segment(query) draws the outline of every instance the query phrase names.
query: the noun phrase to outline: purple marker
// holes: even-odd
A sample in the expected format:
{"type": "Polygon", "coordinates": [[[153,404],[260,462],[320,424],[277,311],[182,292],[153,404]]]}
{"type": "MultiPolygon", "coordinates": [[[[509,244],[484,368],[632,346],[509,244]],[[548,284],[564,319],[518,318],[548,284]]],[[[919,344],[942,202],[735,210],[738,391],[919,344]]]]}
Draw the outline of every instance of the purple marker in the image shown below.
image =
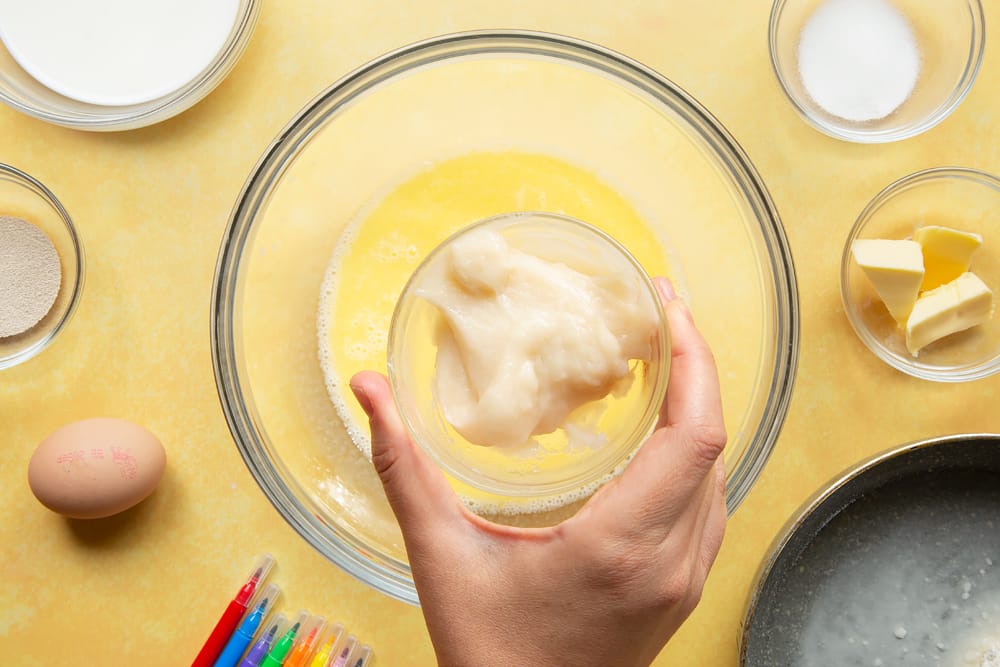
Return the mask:
{"type": "Polygon", "coordinates": [[[334,662],[332,662],[332,667],[345,667],[349,656],[358,642],[354,636],[349,636],[346,640],[344,646],[334,662]]]}
{"type": "Polygon", "coordinates": [[[284,616],[279,614],[274,623],[270,624],[269,629],[259,637],[258,641],[252,647],[245,658],[239,663],[238,667],[258,667],[260,663],[266,656],[280,628],[285,622],[284,616]]]}

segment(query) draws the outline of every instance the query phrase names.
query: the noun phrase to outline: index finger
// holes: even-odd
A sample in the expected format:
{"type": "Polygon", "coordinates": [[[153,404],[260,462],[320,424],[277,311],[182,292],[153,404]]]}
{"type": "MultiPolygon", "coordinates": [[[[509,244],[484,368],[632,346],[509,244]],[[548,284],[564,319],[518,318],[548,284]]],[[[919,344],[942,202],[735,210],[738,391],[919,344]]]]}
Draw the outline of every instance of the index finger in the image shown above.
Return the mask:
{"type": "Polygon", "coordinates": [[[668,521],[683,512],[722,452],[726,441],[719,382],[713,356],[707,344],[696,328],[688,309],[674,294],[669,284],[657,279],[657,286],[663,298],[671,335],[671,363],[667,393],[658,429],[640,448],[620,479],[616,495],[634,512],[638,512],[642,521],[668,521]]]}
{"type": "Polygon", "coordinates": [[[663,300],[671,336],[671,357],[668,387],[657,427],[692,427],[696,428],[724,426],[720,386],[714,357],[707,343],[695,326],[690,310],[675,294],[670,283],[661,277],[653,280],[663,300]]]}

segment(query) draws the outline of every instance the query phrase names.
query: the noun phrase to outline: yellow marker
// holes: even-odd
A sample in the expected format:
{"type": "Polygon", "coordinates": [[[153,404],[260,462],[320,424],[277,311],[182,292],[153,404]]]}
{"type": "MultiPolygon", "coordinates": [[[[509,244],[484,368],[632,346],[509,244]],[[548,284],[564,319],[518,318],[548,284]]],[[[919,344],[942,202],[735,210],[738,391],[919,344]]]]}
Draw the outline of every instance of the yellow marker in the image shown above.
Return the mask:
{"type": "Polygon", "coordinates": [[[971,273],[964,273],[953,281],[923,294],[914,306],[906,327],[906,344],[909,351],[915,356],[925,346],[946,336],[965,330],[982,323],[991,317],[993,304],[993,293],[978,277],[971,273]]]}
{"type": "Polygon", "coordinates": [[[917,298],[924,275],[923,259],[920,245],[914,241],[904,240],[887,240],[865,239],[852,242],[852,255],[893,317],[901,326],[905,324],[917,298]]]}
{"type": "Polygon", "coordinates": [[[983,239],[979,234],[965,232],[942,226],[927,226],[916,229],[912,239],[921,245],[925,271],[920,291],[927,291],[953,281],[969,270],[972,256],[982,243],[983,239]]]}
{"type": "Polygon", "coordinates": [[[309,667],[326,667],[330,657],[334,649],[341,639],[343,632],[343,625],[335,624],[327,628],[323,637],[317,643],[319,647],[315,655],[309,664],[309,667]]]}

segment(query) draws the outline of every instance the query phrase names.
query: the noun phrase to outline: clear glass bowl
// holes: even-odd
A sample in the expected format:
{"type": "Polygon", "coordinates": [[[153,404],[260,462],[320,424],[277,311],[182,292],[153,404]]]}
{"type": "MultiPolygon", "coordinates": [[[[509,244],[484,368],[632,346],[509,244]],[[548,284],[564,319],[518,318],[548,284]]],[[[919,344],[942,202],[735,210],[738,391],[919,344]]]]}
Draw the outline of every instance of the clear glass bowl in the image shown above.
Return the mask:
{"type": "Polygon", "coordinates": [[[45,233],[59,255],[61,270],[60,286],[55,301],[48,312],[36,325],[19,335],[0,338],[0,370],[14,366],[33,357],[46,348],[66,325],[75,311],[82,292],[85,272],[83,247],[69,215],[52,192],[36,179],[10,165],[0,164],[0,215],[21,218],[33,224],[45,233]]]}
{"type": "Polygon", "coordinates": [[[186,110],[208,95],[230,72],[243,53],[253,33],[260,8],[260,0],[240,0],[235,23],[223,47],[212,62],[197,76],[182,87],[160,98],[139,104],[112,106],[85,103],[59,94],[41,84],[21,67],[0,41],[0,101],[25,114],[57,125],[92,131],[117,131],[133,129],[158,123],[186,110]]]}
{"type": "Polygon", "coordinates": [[[877,121],[854,122],[832,115],[814,102],[805,89],[799,73],[798,60],[799,37],[804,25],[813,13],[825,0],[775,0],[771,11],[769,29],[769,47],[772,66],[782,88],[798,113],[815,128],[835,138],[858,143],[885,143],[913,137],[937,125],[957,107],[969,92],[982,62],[985,43],[985,19],[980,0],[889,0],[910,21],[921,53],[921,72],[912,94],[896,111],[877,121]]]}
{"type": "MultiPolygon", "coordinates": [[[[253,171],[239,197],[222,242],[213,292],[212,347],[219,395],[237,446],[260,486],[284,518],[322,554],[360,580],[398,599],[417,602],[399,530],[370,464],[350,439],[347,425],[333,405],[318,358],[317,313],[327,268],[351,221],[362,220],[398,184],[438,163],[471,153],[517,150],[552,156],[595,175],[641,215],[650,248],[627,242],[613,220],[589,220],[586,192],[576,192],[572,207],[528,206],[587,220],[621,241],[637,257],[654,250],[688,304],[718,359],[730,442],[726,452],[728,507],[732,512],[751,489],[775,444],[791,395],[799,341],[797,290],[791,256],[778,215],[759,176],[738,144],[706,110],[673,83],[639,63],[593,44],[546,34],[504,31],[455,34],[404,47],[356,70],[319,95],[277,136],[253,171]]],[[[453,196],[427,201],[429,219],[455,219],[455,228],[437,238],[416,239],[429,249],[470,221],[512,211],[488,200],[459,203],[453,196]]],[[[509,177],[529,193],[545,173],[519,171],[509,177]]],[[[366,326],[348,319],[331,323],[334,335],[366,326]]],[[[393,231],[404,237],[419,222],[407,215],[393,231]]],[[[347,277],[346,287],[364,298],[366,281],[347,277]]],[[[560,516],[547,513],[524,521],[550,523],[560,516]]],[[[355,403],[342,386],[334,386],[346,405],[355,403]]]]}
{"type": "Polygon", "coordinates": [[[526,212],[496,216],[466,227],[436,247],[418,267],[405,286],[393,314],[388,341],[388,369],[397,407],[411,435],[458,485],[470,506],[517,507],[544,505],[551,508],[587,496],[619,470],[654,429],[666,392],[669,369],[669,335],[664,312],[655,287],[637,260],[614,239],[583,221],[548,213],[526,212]],[[447,422],[434,376],[438,373],[436,336],[442,321],[438,309],[419,294],[444,271],[440,266],[451,245],[477,229],[500,233],[511,246],[553,263],[562,263],[598,280],[611,278],[636,290],[643,307],[656,312],[657,326],[648,343],[650,359],[631,363],[632,379],[626,392],[614,392],[598,401],[592,401],[574,413],[577,426],[536,437],[537,445],[512,449],[472,444],[447,422]]]}
{"type": "Polygon", "coordinates": [[[921,171],[898,180],[885,188],[863,210],[847,238],[842,255],[841,270],[841,296],[848,319],[861,341],[879,358],[894,368],[915,377],[940,382],[959,382],[985,378],[1000,371],[1000,316],[996,315],[986,322],[967,331],[951,335],[924,348],[915,359],[906,348],[904,335],[879,299],[862,271],[852,259],[851,244],[858,239],[907,239],[919,226],[939,225],[980,234],[984,243],[974,254],[970,269],[996,293],[1000,293],[1000,178],[974,169],[942,167],[921,171]]]}

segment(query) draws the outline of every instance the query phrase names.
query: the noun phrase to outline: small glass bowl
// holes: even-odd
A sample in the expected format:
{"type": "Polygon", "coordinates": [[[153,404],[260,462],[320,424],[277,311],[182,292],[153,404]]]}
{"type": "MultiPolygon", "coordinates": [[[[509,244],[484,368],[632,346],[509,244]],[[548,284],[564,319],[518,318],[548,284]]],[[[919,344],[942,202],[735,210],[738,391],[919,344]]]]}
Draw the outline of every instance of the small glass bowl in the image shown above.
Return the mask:
{"type": "Polygon", "coordinates": [[[973,256],[970,269],[996,293],[1000,293],[1000,179],[984,172],[965,168],[942,167],[921,171],[905,177],[889,185],[866,206],[851,231],[844,246],[841,265],[841,295],[849,321],[862,342],[877,356],[891,366],[914,377],[941,382],[961,382],[987,377],[1000,371],[1000,316],[996,315],[986,322],[969,330],[951,335],[926,347],[914,358],[906,348],[904,335],[875,293],[863,272],[852,259],[851,246],[856,239],[907,239],[919,226],[940,225],[983,235],[983,244],[973,256]]]}
{"type": "Polygon", "coordinates": [[[84,255],[82,245],[69,215],[52,192],[33,177],[11,166],[0,164],[0,215],[21,218],[33,224],[45,233],[59,255],[61,267],[61,282],[56,299],[49,311],[36,325],[19,335],[0,338],[0,370],[12,367],[35,356],[49,345],[70,319],[78,304],[84,281],[84,255]]]}
{"type": "Polygon", "coordinates": [[[0,101],[25,114],[57,125],[91,131],[119,131],[133,129],[158,123],[186,110],[207,96],[230,72],[245,50],[255,27],[260,7],[260,0],[240,0],[236,20],[225,43],[212,62],[197,76],[182,87],[157,99],[133,105],[111,106],[86,103],[59,94],[43,85],[23,69],[0,42],[0,101]]]}
{"type": "Polygon", "coordinates": [[[388,339],[388,371],[398,409],[413,438],[448,475],[467,486],[497,498],[486,502],[536,502],[549,508],[587,496],[624,466],[636,449],[654,429],[666,391],[669,368],[669,337],[662,305],[651,280],[636,259],[613,238],[589,224],[562,214],[526,212],[493,216],[460,230],[434,249],[418,267],[403,290],[394,313],[388,339]],[[612,394],[582,407],[570,417],[586,418],[586,424],[535,437],[535,444],[512,448],[480,446],[469,442],[447,422],[435,386],[437,346],[435,340],[443,320],[438,309],[419,294],[439,270],[448,248],[477,229],[499,232],[512,246],[551,262],[564,264],[599,279],[603,276],[621,277],[639,288],[640,297],[656,310],[658,327],[650,341],[650,362],[632,361],[633,383],[620,397],[612,394]]]}
{"type": "Polygon", "coordinates": [[[831,114],[815,103],[806,90],[799,74],[798,59],[799,38],[804,25],[824,0],[775,0],[771,11],[769,29],[769,48],[773,69],[785,93],[801,116],[815,128],[835,138],[858,143],[885,143],[913,137],[937,125],[957,107],[969,92],[982,63],[985,41],[985,18],[980,0],[891,0],[892,4],[908,19],[916,37],[921,56],[921,70],[914,91],[901,106],[884,118],[861,122],[850,121],[831,114]]]}

